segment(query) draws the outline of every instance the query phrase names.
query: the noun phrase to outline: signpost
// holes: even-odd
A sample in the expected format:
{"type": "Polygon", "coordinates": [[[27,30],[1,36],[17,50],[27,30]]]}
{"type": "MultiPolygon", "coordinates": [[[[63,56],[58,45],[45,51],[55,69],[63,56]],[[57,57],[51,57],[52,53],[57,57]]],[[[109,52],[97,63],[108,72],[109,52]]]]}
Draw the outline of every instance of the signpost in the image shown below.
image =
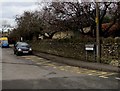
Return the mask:
{"type": "Polygon", "coordinates": [[[88,60],[88,52],[93,52],[93,53],[95,59],[95,45],[93,44],[87,44],[85,45],[86,55],[86,60],[88,60]]]}
{"type": "Polygon", "coordinates": [[[96,5],[96,58],[97,62],[100,62],[100,42],[99,29],[99,14],[98,1],[97,0],[95,1],[96,5]]]}

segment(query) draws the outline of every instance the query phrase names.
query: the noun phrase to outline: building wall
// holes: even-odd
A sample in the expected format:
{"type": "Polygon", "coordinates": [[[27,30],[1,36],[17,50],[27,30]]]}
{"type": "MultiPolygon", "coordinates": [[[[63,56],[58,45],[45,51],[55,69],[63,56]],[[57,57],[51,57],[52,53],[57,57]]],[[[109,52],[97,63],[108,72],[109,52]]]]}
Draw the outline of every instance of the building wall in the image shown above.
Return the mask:
{"type": "Polygon", "coordinates": [[[61,39],[70,38],[75,35],[74,34],[72,31],[65,31],[63,32],[59,32],[55,33],[52,39],[61,39]]]}

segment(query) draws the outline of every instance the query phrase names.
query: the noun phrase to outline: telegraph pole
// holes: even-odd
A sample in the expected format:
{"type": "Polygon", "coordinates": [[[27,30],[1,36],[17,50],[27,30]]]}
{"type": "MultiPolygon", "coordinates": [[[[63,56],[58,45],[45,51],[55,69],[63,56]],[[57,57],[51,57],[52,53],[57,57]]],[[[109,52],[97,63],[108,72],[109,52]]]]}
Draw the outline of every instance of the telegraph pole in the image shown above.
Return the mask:
{"type": "Polygon", "coordinates": [[[100,62],[100,41],[99,28],[99,11],[98,4],[97,0],[95,1],[96,5],[96,58],[97,62],[100,62]]]}

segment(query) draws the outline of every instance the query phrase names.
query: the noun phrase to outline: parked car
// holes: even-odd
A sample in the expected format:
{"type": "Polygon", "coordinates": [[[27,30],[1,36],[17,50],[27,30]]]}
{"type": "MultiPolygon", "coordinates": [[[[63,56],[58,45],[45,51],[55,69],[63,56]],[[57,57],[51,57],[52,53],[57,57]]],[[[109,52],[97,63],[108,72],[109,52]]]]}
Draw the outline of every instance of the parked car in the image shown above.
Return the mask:
{"type": "Polygon", "coordinates": [[[18,55],[27,54],[32,54],[32,49],[28,43],[24,42],[17,42],[14,46],[14,54],[18,55]]]}

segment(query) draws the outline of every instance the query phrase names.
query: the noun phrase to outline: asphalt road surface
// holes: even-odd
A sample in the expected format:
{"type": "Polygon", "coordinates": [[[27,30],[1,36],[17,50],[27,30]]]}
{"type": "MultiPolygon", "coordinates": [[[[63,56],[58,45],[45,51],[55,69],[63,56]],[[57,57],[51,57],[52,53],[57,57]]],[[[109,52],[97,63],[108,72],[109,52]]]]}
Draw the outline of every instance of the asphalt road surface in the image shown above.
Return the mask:
{"type": "Polygon", "coordinates": [[[2,85],[2,89],[120,89],[119,87],[120,83],[119,84],[120,78],[117,76],[119,76],[117,73],[105,72],[94,70],[90,70],[72,66],[67,65],[53,62],[49,60],[32,55],[17,56],[13,54],[13,52],[12,48],[2,48],[4,49],[0,49],[0,53],[2,51],[1,59],[0,64],[0,69],[2,72],[2,81],[1,79],[2,85]]]}

